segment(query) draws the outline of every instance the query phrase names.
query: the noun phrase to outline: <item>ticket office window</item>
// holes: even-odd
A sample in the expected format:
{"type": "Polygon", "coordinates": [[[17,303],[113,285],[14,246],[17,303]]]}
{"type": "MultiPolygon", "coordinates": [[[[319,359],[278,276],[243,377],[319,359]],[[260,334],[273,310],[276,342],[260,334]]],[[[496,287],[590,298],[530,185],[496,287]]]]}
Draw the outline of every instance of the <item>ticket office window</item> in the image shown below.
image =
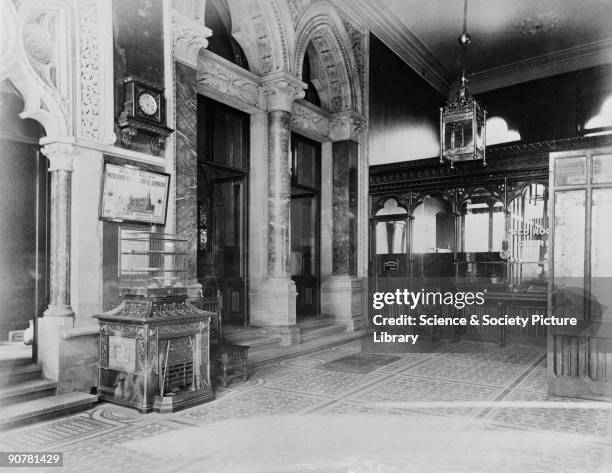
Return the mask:
{"type": "Polygon", "coordinates": [[[413,276],[419,278],[451,278],[454,273],[453,266],[455,246],[455,221],[449,203],[436,196],[426,196],[421,204],[415,208],[412,233],[411,250],[413,265],[413,276]]]}
{"type": "Polygon", "coordinates": [[[526,186],[520,194],[510,202],[508,215],[509,221],[509,242],[510,284],[514,287],[521,287],[534,292],[539,288],[544,292],[548,277],[547,272],[547,255],[550,233],[548,215],[548,189],[544,184],[533,184],[526,186]]]}
{"type": "Polygon", "coordinates": [[[381,209],[376,212],[374,218],[374,242],[376,273],[379,278],[407,276],[409,260],[408,255],[408,246],[410,230],[408,220],[408,214],[407,210],[399,205],[396,199],[390,197],[384,203],[381,209]]]}
{"type": "Polygon", "coordinates": [[[507,264],[501,253],[504,247],[506,222],[503,204],[492,197],[489,191],[485,189],[474,189],[462,206],[458,220],[458,248],[456,262],[456,275],[459,281],[483,284],[505,284],[507,280],[507,264]]]}

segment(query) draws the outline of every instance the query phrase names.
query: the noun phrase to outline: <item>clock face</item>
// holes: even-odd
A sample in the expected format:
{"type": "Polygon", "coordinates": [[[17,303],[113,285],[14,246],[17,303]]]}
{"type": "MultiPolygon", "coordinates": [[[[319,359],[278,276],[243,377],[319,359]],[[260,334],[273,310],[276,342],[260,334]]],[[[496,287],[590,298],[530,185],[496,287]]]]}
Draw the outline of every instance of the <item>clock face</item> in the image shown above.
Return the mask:
{"type": "Polygon", "coordinates": [[[158,106],[156,99],[152,95],[148,93],[142,93],[138,99],[138,104],[143,113],[150,116],[155,114],[157,112],[158,106]]]}

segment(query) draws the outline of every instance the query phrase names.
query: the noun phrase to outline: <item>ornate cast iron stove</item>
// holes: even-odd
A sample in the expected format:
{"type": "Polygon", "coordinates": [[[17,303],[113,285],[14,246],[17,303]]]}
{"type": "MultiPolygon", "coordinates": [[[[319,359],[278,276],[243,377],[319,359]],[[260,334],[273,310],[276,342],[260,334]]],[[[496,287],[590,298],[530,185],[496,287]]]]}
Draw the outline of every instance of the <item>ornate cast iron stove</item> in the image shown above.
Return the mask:
{"type": "Polygon", "coordinates": [[[98,393],[101,400],[135,408],[142,412],[172,412],[214,399],[210,381],[209,344],[210,313],[196,309],[179,290],[175,291],[169,290],[170,295],[159,297],[128,296],[116,309],[97,315],[100,326],[100,356],[98,393]]]}

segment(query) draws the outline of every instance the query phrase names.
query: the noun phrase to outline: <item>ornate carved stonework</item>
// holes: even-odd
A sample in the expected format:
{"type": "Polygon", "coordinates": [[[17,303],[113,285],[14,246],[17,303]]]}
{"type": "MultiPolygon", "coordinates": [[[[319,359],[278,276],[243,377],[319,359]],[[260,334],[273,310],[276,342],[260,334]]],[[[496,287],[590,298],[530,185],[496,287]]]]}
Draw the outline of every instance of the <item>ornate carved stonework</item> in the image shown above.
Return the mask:
{"type": "Polygon", "coordinates": [[[87,138],[100,139],[100,117],[101,95],[100,60],[101,53],[100,48],[100,39],[98,25],[100,14],[98,0],[85,0],[79,2],[80,28],[80,53],[81,104],[80,135],[87,138]]]}
{"type": "Polygon", "coordinates": [[[207,39],[213,32],[201,23],[194,20],[174,9],[173,14],[174,54],[177,59],[189,65],[194,68],[198,68],[198,55],[200,50],[207,47],[208,43],[207,39]]]}
{"type": "Polygon", "coordinates": [[[67,131],[72,130],[72,39],[73,29],[72,12],[68,4],[57,5],[52,9],[43,2],[32,0],[24,0],[17,5],[18,13],[21,18],[21,37],[25,58],[42,83],[42,89],[52,97],[58,105],[67,126],[67,131]]]}
{"type": "Polygon", "coordinates": [[[352,111],[348,111],[344,112],[340,112],[333,115],[330,125],[330,135],[333,141],[349,140],[358,141],[359,139],[359,135],[366,129],[366,121],[364,117],[352,111]]]}
{"type": "Polygon", "coordinates": [[[298,20],[301,15],[306,9],[306,8],[312,4],[312,0],[288,0],[287,2],[294,24],[297,24],[298,20]]]}
{"type": "Polygon", "coordinates": [[[264,77],[261,86],[263,94],[267,101],[267,111],[286,111],[291,112],[293,103],[296,99],[304,98],[306,85],[290,74],[283,72],[270,74],[264,77]]]}
{"type": "Polygon", "coordinates": [[[252,24],[257,38],[257,43],[259,54],[259,71],[263,74],[273,71],[274,67],[274,51],[272,46],[271,35],[265,16],[262,13],[258,12],[251,17],[252,24]]]}
{"type": "Polygon", "coordinates": [[[45,144],[41,149],[41,151],[49,160],[49,172],[58,170],[69,171],[73,171],[74,148],[71,143],[54,142],[54,143],[45,144]]]}
{"type": "Polygon", "coordinates": [[[322,137],[328,137],[330,134],[330,121],[329,117],[318,111],[314,110],[306,104],[299,102],[294,102],[292,110],[291,121],[292,126],[301,130],[318,135],[322,137]]]}
{"type": "Polygon", "coordinates": [[[241,70],[236,66],[211,53],[204,52],[199,59],[198,72],[197,81],[199,85],[211,88],[217,92],[229,97],[235,98],[243,102],[252,106],[258,106],[258,83],[252,78],[250,73],[241,70]]]}
{"type": "Polygon", "coordinates": [[[367,79],[367,72],[366,68],[367,58],[367,48],[366,44],[367,36],[367,32],[361,30],[345,19],[343,19],[343,24],[347,33],[349,36],[361,86],[361,93],[362,103],[366,102],[365,91],[365,86],[367,79]]]}

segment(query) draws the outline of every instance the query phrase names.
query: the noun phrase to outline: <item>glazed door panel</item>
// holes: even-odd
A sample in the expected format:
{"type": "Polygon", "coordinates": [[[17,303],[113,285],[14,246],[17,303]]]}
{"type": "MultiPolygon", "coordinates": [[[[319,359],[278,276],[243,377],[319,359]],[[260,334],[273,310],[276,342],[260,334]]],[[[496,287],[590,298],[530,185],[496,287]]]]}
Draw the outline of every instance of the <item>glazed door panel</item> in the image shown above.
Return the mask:
{"type": "Polygon", "coordinates": [[[577,326],[551,327],[548,331],[548,354],[549,390],[551,394],[597,399],[612,396],[612,253],[609,242],[612,231],[612,174],[608,172],[612,165],[612,149],[592,149],[575,152],[555,153],[551,155],[552,251],[549,255],[553,280],[549,295],[549,315],[562,316],[576,316],[579,320],[577,326]]]}

